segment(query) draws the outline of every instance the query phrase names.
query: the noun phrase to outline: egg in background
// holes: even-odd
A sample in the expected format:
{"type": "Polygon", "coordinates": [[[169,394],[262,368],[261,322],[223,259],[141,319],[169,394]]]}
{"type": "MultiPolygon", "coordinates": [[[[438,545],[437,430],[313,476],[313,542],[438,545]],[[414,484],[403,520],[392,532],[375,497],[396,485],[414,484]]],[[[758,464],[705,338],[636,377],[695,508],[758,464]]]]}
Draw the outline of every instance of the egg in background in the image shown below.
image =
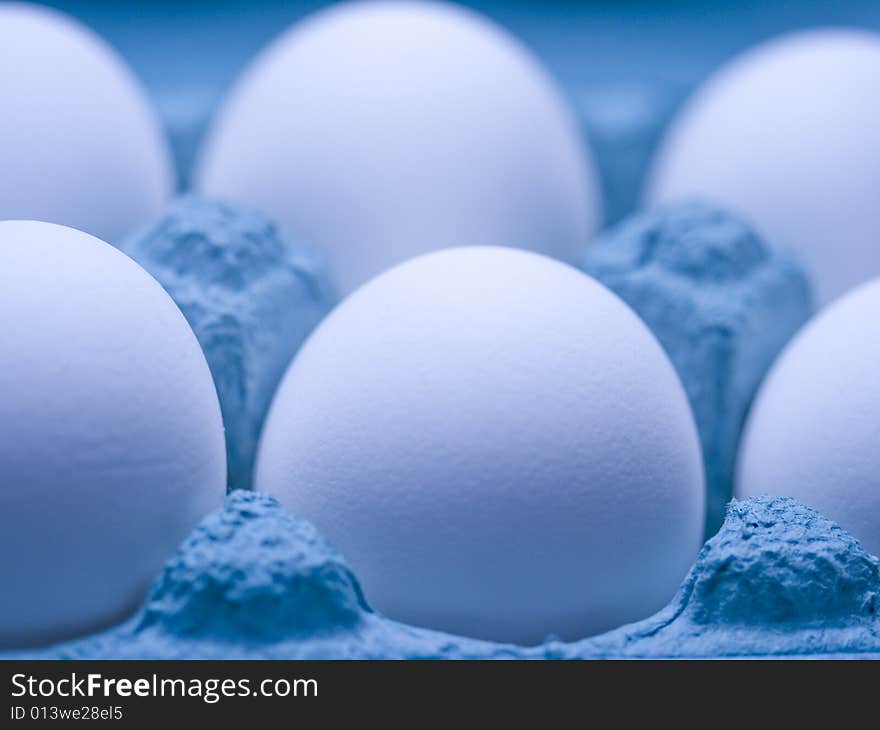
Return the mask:
{"type": "Polygon", "coordinates": [[[880,557],[880,279],[874,279],[840,298],[805,325],[779,357],[760,390],[746,424],[738,459],[736,493],[739,498],[768,494],[794,497],[835,521],[861,541],[868,551],[880,557]]]}
{"type": "Polygon", "coordinates": [[[600,223],[600,205],[596,173],[573,114],[553,80],[521,43],[483,17],[463,8],[439,3],[377,2],[344,4],[322,11],[285,32],[250,65],[218,112],[201,153],[195,186],[203,194],[254,206],[327,253],[343,294],[390,266],[431,250],[476,242],[533,249],[566,260],[573,260],[600,223]]]}
{"type": "Polygon", "coordinates": [[[172,193],[174,180],[170,152],[157,118],[135,78],[120,56],[92,31],[66,15],[41,6],[5,2],[0,5],[0,183],[0,219],[33,219],[68,225],[114,243],[159,212],[172,193]]]}
{"type": "Polygon", "coordinates": [[[533,252],[497,247],[471,247],[432,252],[390,269],[349,296],[323,321],[299,351],[279,386],[260,440],[254,489],[276,496],[294,514],[312,521],[352,566],[372,607],[398,621],[485,639],[534,644],[553,634],[569,641],[651,615],[671,599],[696,556],[702,541],[705,510],[703,467],[694,421],[683,389],[663,349],[639,318],[615,295],[578,270],[533,252]]]}
{"type": "Polygon", "coordinates": [[[138,605],[163,564],[207,512],[222,505],[225,494],[226,465],[224,436],[218,399],[204,355],[182,313],[157,281],[113,246],[72,228],[32,221],[0,221],[0,527],[0,648],[42,645],[91,632],[122,619],[138,605]]]}
{"type": "Polygon", "coordinates": [[[660,147],[649,174],[644,201],[649,207],[690,198],[704,198],[745,215],[770,242],[799,251],[810,271],[820,305],[828,302],[848,289],[880,273],[880,35],[860,30],[820,29],[788,34],[760,45],[729,62],[702,85],[677,116],[660,147]]]}

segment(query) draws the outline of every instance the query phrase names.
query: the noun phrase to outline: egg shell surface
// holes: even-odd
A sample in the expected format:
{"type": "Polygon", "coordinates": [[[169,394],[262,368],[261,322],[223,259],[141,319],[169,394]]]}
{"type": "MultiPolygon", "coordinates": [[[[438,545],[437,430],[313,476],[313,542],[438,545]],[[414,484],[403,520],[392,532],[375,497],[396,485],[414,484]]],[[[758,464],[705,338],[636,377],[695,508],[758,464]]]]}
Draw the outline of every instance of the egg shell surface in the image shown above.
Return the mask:
{"type": "Polygon", "coordinates": [[[880,35],[860,30],[820,29],[789,34],[761,45],[732,60],[701,86],[673,123],[660,148],[648,178],[645,202],[650,206],[695,197],[710,200],[745,216],[766,239],[800,253],[811,274],[819,304],[825,304],[853,286],[880,274],[880,186],[880,35]]]}
{"type": "Polygon", "coordinates": [[[551,633],[570,640],[647,616],[668,602],[698,551],[703,531],[705,500],[699,441],[684,391],[659,343],[629,308],[612,293],[576,269],[535,253],[495,247],[473,247],[434,252],[393,268],[345,299],[307,340],[284,377],[270,409],[258,453],[254,488],[278,497],[293,513],[312,521],[352,564],[370,604],[393,619],[470,636],[536,644],[551,633]]]}
{"type": "Polygon", "coordinates": [[[197,191],[253,206],[326,252],[342,294],[392,265],[434,249],[474,244],[522,247],[571,261],[598,225],[601,213],[595,171],[573,115],[550,76],[517,40],[472,11],[441,3],[379,2],[345,4],[322,12],[288,30],[251,64],[219,111],[206,140],[195,176],[197,191]]]}
{"type": "Polygon", "coordinates": [[[139,604],[155,574],[205,513],[223,503],[226,470],[223,430],[217,397],[203,353],[179,309],[151,276],[112,246],[79,231],[47,222],[0,221],[0,557],[0,585],[4,586],[0,610],[0,646],[34,646],[85,633],[119,620],[139,604]]]}
{"type": "Polygon", "coordinates": [[[95,33],[62,13],[35,5],[3,2],[0,6],[0,175],[0,219],[34,219],[62,224],[82,230],[116,245],[133,228],[157,214],[172,193],[174,180],[170,151],[156,116],[134,76],[119,55],[95,33]]]}
{"type": "Polygon", "coordinates": [[[737,494],[742,497],[764,494],[791,496],[826,515],[861,540],[869,553],[880,555],[880,352],[880,279],[874,279],[845,295],[810,321],[784,350],[762,386],[747,423],[738,459],[737,494]]]}

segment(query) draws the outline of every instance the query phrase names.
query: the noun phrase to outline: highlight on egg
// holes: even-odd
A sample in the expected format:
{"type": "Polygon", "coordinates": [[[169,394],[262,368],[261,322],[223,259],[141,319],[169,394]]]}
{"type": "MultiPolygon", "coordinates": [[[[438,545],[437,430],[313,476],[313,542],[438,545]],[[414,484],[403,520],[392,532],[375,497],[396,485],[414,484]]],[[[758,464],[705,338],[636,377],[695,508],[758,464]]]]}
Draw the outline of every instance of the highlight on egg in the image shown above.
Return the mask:
{"type": "Polygon", "coordinates": [[[133,73],[118,54],[95,33],[68,16],[45,7],[21,3],[1,3],[0,8],[0,132],[0,219],[32,219],[68,225],[115,244],[131,231],[157,214],[173,192],[174,177],[170,151],[157,117],[133,73]]]}
{"type": "Polygon", "coordinates": [[[351,564],[371,605],[391,618],[407,623],[493,640],[535,644],[551,634],[571,640],[650,615],[670,600],[695,557],[702,540],[705,504],[703,466],[694,422],[683,388],[661,346],[638,317],[617,296],[574,268],[532,252],[494,246],[443,250],[408,261],[373,279],[342,302],[308,338],[286,373],[270,409],[258,452],[254,489],[278,497],[291,512],[313,522],[351,564]]]}
{"type": "Polygon", "coordinates": [[[796,32],[764,43],[727,63],[701,86],[671,125],[648,174],[644,203],[653,206],[694,197],[710,200],[745,215],[770,242],[798,251],[809,268],[820,305],[825,304],[852,287],[880,274],[878,171],[880,163],[880,35],[863,30],[830,28],[796,32]]]}
{"type": "Polygon", "coordinates": [[[521,43],[488,20],[464,8],[441,3],[375,2],[346,4],[323,11],[288,30],[252,62],[218,112],[204,144],[196,176],[196,189],[209,196],[232,200],[263,210],[297,236],[326,250],[343,294],[390,266],[427,251],[473,242],[531,249],[566,260],[573,260],[600,224],[601,208],[594,163],[572,112],[551,77],[521,43]]]}
{"type": "Polygon", "coordinates": [[[218,400],[205,358],[183,315],[159,284],[133,261],[108,244],[74,229],[40,221],[0,221],[0,434],[0,556],[0,586],[0,649],[47,644],[91,632],[119,621],[136,608],[169,556],[209,510],[221,507],[225,493],[225,444],[218,400]]]}
{"type": "Polygon", "coordinates": [[[880,376],[880,277],[856,288],[808,322],[779,358],[761,388],[747,423],[739,454],[736,493],[739,498],[768,494],[794,497],[832,519],[859,539],[873,555],[880,555],[880,376]]]}

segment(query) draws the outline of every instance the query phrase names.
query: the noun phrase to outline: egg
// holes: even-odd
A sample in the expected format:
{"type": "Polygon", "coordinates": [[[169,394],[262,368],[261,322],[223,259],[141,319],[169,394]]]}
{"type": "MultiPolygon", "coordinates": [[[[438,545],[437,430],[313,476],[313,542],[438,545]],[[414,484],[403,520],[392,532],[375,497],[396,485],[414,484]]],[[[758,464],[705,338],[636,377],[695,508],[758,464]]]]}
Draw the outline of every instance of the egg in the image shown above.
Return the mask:
{"type": "Polygon", "coordinates": [[[173,190],[173,176],[170,153],[156,117],[133,74],[118,55],[94,33],[60,12],[33,5],[4,2],[0,7],[0,149],[0,219],[36,219],[72,226],[115,244],[128,232],[157,214],[173,190]]]}
{"type": "Polygon", "coordinates": [[[442,3],[377,2],[344,4],[321,12],[287,31],[253,62],[220,109],[207,137],[195,177],[197,189],[210,196],[251,205],[278,221],[294,235],[325,249],[343,294],[392,265],[435,249],[479,243],[531,249],[572,261],[600,222],[600,205],[594,166],[573,115],[553,81],[528,50],[507,33],[471,11],[442,3]]]}
{"type": "Polygon", "coordinates": [[[860,540],[869,552],[880,556],[880,379],[877,372],[880,361],[880,278],[861,285],[822,311],[801,330],[777,360],[761,389],[748,420],[738,459],[736,493],[741,498],[762,494],[782,495],[796,498],[834,520],[860,540]]]}
{"type": "Polygon", "coordinates": [[[98,629],[124,617],[137,605],[166,560],[203,515],[223,503],[226,471],[224,437],[218,400],[205,358],[182,314],[156,280],[112,246],[74,229],[43,222],[0,221],[0,556],[0,586],[0,648],[45,644],[98,629]]]}
{"type": "Polygon", "coordinates": [[[705,501],[702,460],[693,418],[681,384],[658,342],[632,310],[595,280],[560,262],[531,252],[499,247],[463,247],[422,255],[375,278],[344,300],[307,340],[281,381],[261,437],[254,488],[275,496],[293,513],[312,521],[352,565],[372,606],[390,617],[407,623],[493,640],[535,644],[551,634],[570,640],[647,616],[669,601],[696,556],[702,537],[705,501]]]}
{"type": "Polygon", "coordinates": [[[880,273],[880,241],[877,236],[880,206],[880,35],[859,30],[821,29],[788,34],[757,47],[728,63],[702,86],[673,123],[658,152],[647,182],[645,201],[650,206],[690,197],[707,198],[747,216],[770,242],[799,251],[810,270],[820,305],[828,302],[850,288],[880,273]]]}

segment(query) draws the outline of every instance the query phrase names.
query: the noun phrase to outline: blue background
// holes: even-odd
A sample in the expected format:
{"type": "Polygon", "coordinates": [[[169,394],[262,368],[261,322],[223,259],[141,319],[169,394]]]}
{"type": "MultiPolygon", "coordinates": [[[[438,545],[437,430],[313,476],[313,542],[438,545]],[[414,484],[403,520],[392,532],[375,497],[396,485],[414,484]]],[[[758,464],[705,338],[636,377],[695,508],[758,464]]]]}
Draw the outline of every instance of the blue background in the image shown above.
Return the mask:
{"type": "MultiPolygon", "coordinates": [[[[616,221],[635,206],[645,167],[664,126],[688,92],[724,60],[754,44],[784,31],[820,25],[846,25],[880,29],[880,3],[875,0],[778,2],[743,0],[735,2],[505,2],[491,1],[464,3],[487,15],[519,37],[539,55],[568,92],[594,148],[604,186],[606,222],[616,221]]],[[[199,141],[214,108],[239,71],[262,46],[299,18],[330,3],[274,0],[244,3],[240,0],[144,1],[59,0],[46,3],[75,15],[102,34],[126,57],[153,97],[171,138],[184,186],[199,141]]]]}

